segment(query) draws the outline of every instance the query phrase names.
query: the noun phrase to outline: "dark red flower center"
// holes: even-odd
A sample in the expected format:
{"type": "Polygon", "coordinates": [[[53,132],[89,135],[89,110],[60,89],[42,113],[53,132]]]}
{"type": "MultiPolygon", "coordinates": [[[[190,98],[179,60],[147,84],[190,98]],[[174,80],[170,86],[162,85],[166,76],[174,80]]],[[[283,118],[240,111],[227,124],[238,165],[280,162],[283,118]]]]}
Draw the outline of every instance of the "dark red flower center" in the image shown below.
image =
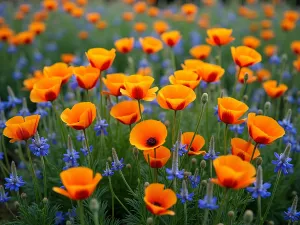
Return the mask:
{"type": "Polygon", "coordinates": [[[152,147],[156,145],[157,143],[156,139],[152,137],[150,137],[146,142],[149,147],[152,147]]]}
{"type": "Polygon", "coordinates": [[[161,207],[161,203],[157,202],[153,202],[153,205],[160,207],[161,207]]]}

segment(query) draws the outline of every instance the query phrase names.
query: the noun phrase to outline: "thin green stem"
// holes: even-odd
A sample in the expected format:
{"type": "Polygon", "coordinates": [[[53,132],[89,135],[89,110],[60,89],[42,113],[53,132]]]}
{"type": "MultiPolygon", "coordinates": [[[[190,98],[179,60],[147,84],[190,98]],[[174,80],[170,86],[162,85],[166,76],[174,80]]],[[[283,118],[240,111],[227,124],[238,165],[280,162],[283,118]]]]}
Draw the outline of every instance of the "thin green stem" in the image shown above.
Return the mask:
{"type": "Polygon", "coordinates": [[[56,107],[55,101],[54,103],[53,101],[53,106],[52,108],[54,109],[56,117],[57,122],[60,129],[61,134],[62,136],[64,145],[68,144],[67,143],[67,140],[65,136],[64,129],[62,122],[62,120],[61,120],[57,110],[56,107]]]}
{"type": "Polygon", "coordinates": [[[156,148],[154,148],[154,154],[155,164],[155,168],[153,168],[154,170],[154,180],[157,184],[158,180],[158,168],[156,166],[156,157],[157,155],[156,148]]]}
{"type": "Polygon", "coordinates": [[[80,224],[81,225],[85,225],[84,214],[84,209],[83,204],[81,200],[78,200],[77,202],[79,210],[80,224]]]}
{"type": "Polygon", "coordinates": [[[237,73],[235,77],[235,81],[232,92],[232,97],[234,97],[236,93],[236,87],[238,83],[238,77],[241,71],[242,67],[239,67],[237,71],[237,73]]]}
{"type": "Polygon", "coordinates": [[[281,98],[279,97],[277,101],[276,109],[275,113],[275,117],[277,121],[279,119],[280,111],[280,106],[281,98]]]}
{"type": "Polygon", "coordinates": [[[255,143],[255,145],[250,159],[250,164],[252,162],[257,146],[258,148],[258,143],[255,143]]]}
{"type": "Polygon", "coordinates": [[[170,49],[171,60],[172,62],[173,72],[177,71],[176,70],[176,60],[174,52],[172,48],[168,48],[170,49]]]}
{"type": "Polygon", "coordinates": [[[10,166],[7,153],[7,148],[6,150],[4,139],[4,135],[0,135],[3,136],[1,138],[1,142],[2,150],[4,154],[4,158],[5,160],[6,166],[8,169],[9,171],[10,166]]]}
{"type": "Polygon", "coordinates": [[[261,216],[261,196],[258,196],[257,201],[257,215],[258,213],[257,218],[257,224],[259,225],[260,224],[261,216]]]}
{"type": "Polygon", "coordinates": [[[125,184],[128,189],[134,197],[138,197],[137,196],[131,188],[128,183],[124,175],[121,170],[119,172],[121,176],[121,177],[125,184]]]}
{"type": "Polygon", "coordinates": [[[212,178],[213,174],[213,160],[209,160],[210,168],[210,178],[212,178]]]}
{"type": "Polygon", "coordinates": [[[206,209],[204,214],[204,218],[202,224],[203,225],[207,225],[208,215],[209,215],[209,211],[210,210],[206,209]]]}
{"type": "Polygon", "coordinates": [[[90,147],[88,142],[88,138],[86,133],[86,129],[83,129],[83,131],[85,142],[87,148],[88,154],[87,159],[88,163],[88,167],[91,168],[91,156],[90,147]]]}
{"type": "Polygon", "coordinates": [[[227,155],[227,138],[228,128],[228,124],[226,124],[224,132],[224,155],[227,155]]]}
{"type": "Polygon", "coordinates": [[[102,75],[100,71],[99,82],[100,96],[100,103],[99,101],[100,109],[100,115],[103,119],[104,117],[103,106],[102,102],[103,104],[102,93],[103,86],[102,79],[102,75]]]}
{"type": "Polygon", "coordinates": [[[88,88],[86,91],[86,99],[88,102],[92,102],[91,99],[88,88]]]}
{"type": "Polygon", "coordinates": [[[43,178],[44,194],[45,199],[47,196],[47,175],[45,161],[43,156],[42,155],[41,159],[43,170],[43,178]]]}
{"type": "Polygon", "coordinates": [[[99,217],[98,212],[95,212],[93,213],[94,225],[99,225],[99,217]]]}
{"type": "Polygon", "coordinates": [[[141,108],[141,104],[140,100],[138,100],[138,104],[140,115],[142,122],[144,120],[143,117],[141,108]]]}
{"type": "Polygon", "coordinates": [[[188,224],[188,220],[187,209],[187,205],[188,204],[184,203],[184,225],[187,225],[188,224]]]}
{"type": "Polygon", "coordinates": [[[224,210],[225,210],[227,203],[228,194],[229,192],[227,188],[224,191],[224,193],[222,197],[222,201],[220,205],[220,208],[217,213],[216,220],[215,219],[216,223],[213,224],[218,224],[220,221],[220,219],[224,210]]]}
{"type": "Polygon", "coordinates": [[[174,114],[172,128],[172,144],[174,144],[176,139],[175,137],[176,127],[176,120],[177,112],[178,111],[174,110],[174,114]]]}

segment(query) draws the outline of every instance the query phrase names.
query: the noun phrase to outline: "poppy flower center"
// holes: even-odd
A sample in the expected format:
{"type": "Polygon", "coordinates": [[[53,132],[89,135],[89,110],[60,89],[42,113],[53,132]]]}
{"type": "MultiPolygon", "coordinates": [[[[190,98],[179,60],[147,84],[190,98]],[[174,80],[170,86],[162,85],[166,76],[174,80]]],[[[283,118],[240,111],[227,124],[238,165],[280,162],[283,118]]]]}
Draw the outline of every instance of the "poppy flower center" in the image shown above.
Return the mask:
{"type": "Polygon", "coordinates": [[[158,202],[153,202],[153,205],[160,207],[161,207],[161,204],[158,202]]]}
{"type": "Polygon", "coordinates": [[[157,142],[155,138],[151,137],[146,141],[146,142],[149,147],[155,146],[157,142]]]}
{"type": "Polygon", "coordinates": [[[236,155],[239,157],[243,160],[245,160],[245,154],[241,152],[240,152],[236,155]]]}

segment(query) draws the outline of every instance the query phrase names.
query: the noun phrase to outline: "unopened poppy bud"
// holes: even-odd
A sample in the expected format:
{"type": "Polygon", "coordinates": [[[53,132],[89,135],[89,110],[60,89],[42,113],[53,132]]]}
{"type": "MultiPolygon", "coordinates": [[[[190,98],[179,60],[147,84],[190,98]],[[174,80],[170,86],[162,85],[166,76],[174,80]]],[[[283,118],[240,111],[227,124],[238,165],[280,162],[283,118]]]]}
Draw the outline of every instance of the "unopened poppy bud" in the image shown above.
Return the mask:
{"type": "Polygon", "coordinates": [[[67,222],[66,220],[66,225],[72,225],[72,222],[68,220],[67,222]]]}
{"type": "Polygon", "coordinates": [[[42,201],[45,205],[46,204],[48,203],[48,198],[44,197],[42,201]]]}
{"type": "Polygon", "coordinates": [[[133,149],[133,153],[136,159],[137,159],[139,154],[139,150],[135,147],[133,149]]]}
{"type": "Polygon", "coordinates": [[[281,56],[282,62],[286,62],[288,58],[287,54],[284,54],[281,56]]]}
{"type": "Polygon", "coordinates": [[[150,185],[149,182],[145,182],[144,184],[144,188],[146,188],[150,185]]]}
{"type": "Polygon", "coordinates": [[[98,212],[99,208],[99,201],[98,203],[97,199],[93,198],[92,200],[91,198],[90,205],[89,206],[92,212],[94,213],[98,212]]]}
{"type": "Polygon", "coordinates": [[[249,101],[247,100],[249,99],[248,95],[244,95],[243,98],[243,102],[249,101]]]}
{"type": "Polygon", "coordinates": [[[201,183],[201,185],[206,186],[207,185],[207,181],[206,180],[202,180],[201,183]]]}
{"type": "Polygon", "coordinates": [[[132,167],[131,164],[126,164],[126,168],[129,169],[133,168],[132,167]]]}
{"type": "Polygon", "coordinates": [[[263,115],[263,110],[259,109],[257,112],[257,115],[263,115]]]}
{"type": "Polygon", "coordinates": [[[296,196],[297,195],[297,191],[292,191],[292,196],[296,196]]]}
{"type": "Polygon", "coordinates": [[[185,177],[187,177],[191,176],[191,172],[185,171],[184,174],[185,177]]]}
{"type": "Polygon", "coordinates": [[[221,98],[225,97],[224,96],[224,90],[221,90],[220,97],[221,98]]]}
{"type": "Polygon", "coordinates": [[[256,160],[256,162],[257,166],[262,165],[263,161],[262,157],[258,157],[256,160]]]}
{"type": "Polygon", "coordinates": [[[250,210],[246,210],[243,217],[244,222],[246,225],[250,225],[253,220],[253,212],[250,210]]]}
{"type": "Polygon", "coordinates": [[[204,104],[206,104],[208,101],[208,94],[207,93],[203,93],[201,98],[201,102],[204,104]]]}
{"type": "Polygon", "coordinates": [[[170,125],[170,121],[169,120],[165,120],[164,124],[166,124],[164,125],[168,127],[170,125]]]}
{"type": "Polygon", "coordinates": [[[206,168],[206,161],[205,160],[201,160],[200,165],[201,168],[204,169],[206,168]]]}
{"type": "Polygon", "coordinates": [[[196,158],[192,158],[191,161],[192,164],[197,164],[197,159],[196,158]]]}
{"type": "Polygon", "coordinates": [[[268,225],[275,225],[274,221],[268,221],[268,225]]]}
{"type": "Polygon", "coordinates": [[[17,210],[18,209],[20,205],[21,204],[17,201],[14,202],[14,206],[17,210]]]}
{"type": "Polygon", "coordinates": [[[229,211],[228,213],[228,217],[234,217],[235,214],[234,211],[229,211]]]}
{"type": "Polygon", "coordinates": [[[271,102],[266,102],[264,106],[265,114],[265,115],[269,115],[268,114],[271,108],[271,102]]]}
{"type": "Polygon", "coordinates": [[[147,225],[152,225],[154,221],[152,217],[148,217],[150,218],[147,218],[147,225]]]}
{"type": "Polygon", "coordinates": [[[27,198],[27,194],[23,192],[22,194],[21,192],[21,197],[22,199],[26,199],[27,198]]]}
{"type": "Polygon", "coordinates": [[[244,76],[244,84],[247,83],[249,77],[248,73],[245,73],[244,76]]]}
{"type": "Polygon", "coordinates": [[[225,225],[223,223],[219,223],[216,225],[225,225]]]}
{"type": "Polygon", "coordinates": [[[108,162],[112,162],[112,157],[108,157],[107,160],[108,162]]]}

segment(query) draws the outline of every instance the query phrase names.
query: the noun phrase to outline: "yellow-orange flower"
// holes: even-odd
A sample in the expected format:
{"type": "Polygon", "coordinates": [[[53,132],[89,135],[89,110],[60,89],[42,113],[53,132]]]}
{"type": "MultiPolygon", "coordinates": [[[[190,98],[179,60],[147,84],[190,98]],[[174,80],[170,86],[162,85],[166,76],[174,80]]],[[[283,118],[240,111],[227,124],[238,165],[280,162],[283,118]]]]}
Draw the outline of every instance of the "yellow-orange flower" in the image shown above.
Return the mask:
{"type": "MultiPolygon", "coordinates": [[[[111,108],[110,115],[122,123],[128,125],[130,125],[137,122],[141,119],[139,110],[139,106],[137,101],[125,101],[118,103],[111,108]]],[[[143,111],[143,107],[141,104],[141,111],[143,111]]]]}
{"type": "Polygon", "coordinates": [[[181,35],[179,31],[174,31],[176,30],[172,31],[164,32],[161,36],[161,37],[165,44],[169,46],[169,47],[173,47],[180,41],[181,37],[181,35]]]}
{"type": "Polygon", "coordinates": [[[298,57],[296,61],[295,59],[293,62],[293,65],[296,70],[296,71],[300,72],[300,57],[298,57]]]}
{"type": "Polygon", "coordinates": [[[60,117],[63,122],[68,126],[74,129],[78,130],[82,130],[88,128],[96,118],[96,107],[93,103],[89,102],[82,102],[75,104],[72,108],[72,109],[67,108],[62,112],[60,117]]]}
{"type": "Polygon", "coordinates": [[[275,55],[278,49],[276,45],[266,45],[264,49],[264,52],[266,56],[270,57],[274,55],[274,53],[275,55]]]}
{"type": "Polygon", "coordinates": [[[6,126],[3,131],[3,135],[11,139],[10,142],[13,143],[17,141],[27,140],[31,137],[36,133],[40,118],[40,115],[32,115],[24,117],[20,116],[16,116],[6,121],[5,126],[6,124],[6,126]]]}
{"type": "Polygon", "coordinates": [[[240,67],[246,67],[251,66],[261,61],[262,59],[261,55],[256,51],[253,49],[246,46],[239,46],[237,47],[231,47],[231,51],[232,57],[236,65],[237,65],[240,67]]]}
{"type": "Polygon", "coordinates": [[[131,12],[124,12],[122,16],[123,20],[126,21],[132,21],[134,17],[134,14],[131,12]]]}
{"type": "Polygon", "coordinates": [[[217,178],[213,178],[210,180],[214,183],[226,188],[239,189],[244,188],[255,182],[256,178],[255,177],[256,171],[254,166],[250,163],[246,161],[243,161],[240,157],[233,155],[229,155],[225,156],[221,156],[214,160],[213,163],[216,172],[217,178]]]}
{"type": "MultiPolygon", "coordinates": [[[[240,157],[242,160],[250,162],[253,152],[255,146],[249,142],[244,140],[240,138],[232,138],[231,141],[231,151],[232,155],[234,155],[240,157]]],[[[256,148],[252,159],[254,159],[260,156],[260,152],[258,148],[256,148]]]]}
{"type": "Polygon", "coordinates": [[[138,69],[137,74],[145,76],[152,76],[153,74],[152,75],[152,71],[151,67],[147,66],[148,67],[141,67],[138,69]]]}
{"type": "Polygon", "coordinates": [[[114,43],[117,50],[118,51],[124,54],[131,52],[132,48],[133,50],[134,42],[134,38],[132,37],[130,38],[122,38],[118,40],[114,43]]]}
{"type": "Polygon", "coordinates": [[[277,85],[277,81],[275,80],[270,80],[263,83],[263,87],[269,97],[270,96],[272,98],[277,98],[282,96],[288,89],[288,88],[285,84],[281,84],[277,85]]]}
{"type": "Polygon", "coordinates": [[[151,17],[157,17],[159,14],[159,8],[155,7],[150,7],[148,10],[148,15],[151,17]]]}
{"type": "Polygon", "coordinates": [[[51,11],[53,11],[57,9],[58,7],[58,2],[55,0],[44,0],[43,2],[43,6],[46,10],[51,11]]]}
{"type": "Polygon", "coordinates": [[[93,172],[94,171],[90,169],[85,167],[73,167],[75,168],[70,168],[60,173],[61,180],[63,185],[65,189],[57,187],[54,187],[53,190],[54,191],[71,199],[76,200],[81,200],[89,198],[93,193],[96,188],[97,184],[99,183],[102,178],[101,174],[100,173],[96,173],[94,178],[93,172]]]}
{"type": "Polygon", "coordinates": [[[206,59],[210,54],[211,52],[211,46],[207,45],[199,45],[192,47],[189,52],[191,56],[192,56],[197,59],[202,60],[206,59]]]}
{"type": "Polygon", "coordinates": [[[117,73],[113,74],[108,74],[105,79],[103,76],[102,80],[108,90],[109,91],[103,91],[104,95],[105,94],[116,96],[121,96],[122,94],[120,91],[121,88],[125,88],[124,83],[126,77],[125,74],[121,73],[117,73]]]}
{"type": "Polygon", "coordinates": [[[80,31],[78,34],[78,38],[82,40],[86,40],[87,39],[89,35],[87,31],[80,31]]]}
{"type": "Polygon", "coordinates": [[[200,76],[202,80],[209,83],[219,81],[224,74],[225,70],[221,67],[220,66],[208,63],[201,63],[201,65],[196,68],[195,71],[198,75],[199,76],[200,76]]]}
{"type": "Polygon", "coordinates": [[[165,143],[167,135],[167,129],[165,125],[161,122],[156,120],[144,120],[134,126],[130,133],[130,144],[136,147],[137,149],[142,150],[150,150],[158,147],[163,145],[165,143]]]}
{"type": "Polygon", "coordinates": [[[194,91],[190,88],[180,84],[175,84],[173,85],[168,85],[160,89],[158,93],[157,94],[157,101],[160,106],[165,109],[177,110],[181,110],[185,109],[188,105],[196,99],[196,95],[194,91]]]}
{"type": "Polygon", "coordinates": [[[226,124],[239,124],[243,123],[246,119],[240,119],[241,116],[244,115],[249,108],[246,104],[233,98],[229,97],[224,97],[222,98],[218,98],[218,113],[220,120],[226,124]]]}
{"type": "Polygon", "coordinates": [[[61,78],[55,77],[50,78],[46,77],[39,79],[34,85],[30,93],[30,100],[33,102],[37,103],[41,102],[54,101],[58,96],[60,92],[62,82],[61,78]]]}
{"type": "Polygon", "coordinates": [[[26,14],[30,11],[31,6],[28,4],[22,4],[19,6],[19,10],[26,14]]]}
{"type": "Polygon", "coordinates": [[[134,11],[138,14],[140,14],[144,13],[147,9],[147,4],[144,2],[140,1],[136,3],[135,3],[133,7],[134,11]]]}
{"type": "Polygon", "coordinates": [[[186,59],[188,60],[184,60],[184,64],[181,64],[182,68],[185,70],[191,70],[195,72],[204,62],[198,59],[186,59]]]}
{"type": "Polygon", "coordinates": [[[266,69],[258,69],[260,70],[256,71],[256,75],[259,82],[262,82],[266,80],[270,79],[271,75],[270,71],[266,69]]]}
{"type": "Polygon", "coordinates": [[[69,13],[73,12],[72,11],[76,6],[77,5],[73,2],[67,2],[63,4],[63,8],[65,12],[69,13]]]}
{"type": "Polygon", "coordinates": [[[169,76],[169,80],[171,84],[181,84],[190,88],[195,89],[199,84],[201,80],[201,78],[198,74],[193,71],[189,70],[176,70],[173,75],[169,76]]]}
{"type": "Polygon", "coordinates": [[[297,55],[300,55],[300,40],[296,41],[293,41],[291,44],[291,48],[293,52],[297,55]]]}
{"type": "Polygon", "coordinates": [[[255,49],[259,47],[260,45],[260,40],[257,38],[253,36],[247,36],[243,38],[243,45],[244,45],[251,48],[255,49]]]}
{"type": "Polygon", "coordinates": [[[76,7],[72,9],[71,14],[74,18],[79,18],[83,16],[84,11],[85,10],[79,7],[76,7]]]}
{"type": "Polygon", "coordinates": [[[33,32],[36,35],[38,35],[44,32],[46,28],[46,27],[45,23],[41,22],[32,22],[29,26],[29,31],[33,32]]]}
{"type": "Polygon", "coordinates": [[[150,54],[156,53],[162,49],[163,48],[163,44],[160,40],[153,37],[147,36],[149,37],[140,38],[139,40],[143,50],[145,53],[150,54]]]}
{"type": "Polygon", "coordinates": [[[296,23],[294,21],[290,21],[290,20],[285,19],[281,22],[280,26],[281,25],[282,30],[288,32],[286,31],[290,31],[292,30],[296,27],[296,23]]]}
{"type": "Polygon", "coordinates": [[[262,39],[266,40],[267,41],[273,39],[275,36],[274,32],[272,31],[274,30],[264,30],[262,31],[261,31],[260,35],[262,39]]]}
{"type": "Polygon", "coordinates": [[[160,35],[167,31],[169,28],[169,26],[167,22],[160,20],[156,21],[153,24],[153,28],[156,32],[156,33],[160,35]]]}
{"type": "Polygon", "coordinates": [[[205,140],[201,135],[197,134],[195,136],[191,146],[190,145],[191,142],[194,135],[194,132],[186,132],[182,134],[181,139],[181,143],[186,146],[186,150],[188,150],[189,145],[190,147],[190,148],[188,152],[188,155],[204,155],[206,152],[202,150],[201,152],[202,147],[205,145],[205,140]]]}
{"type": "Polygon", "coordinates": [[[147,28],[147,24],[143,22],[137,22],[133,25],[135,26],[133,27],[136,32],[141,33],[145,32],[147,28]]]}
{"type": "Polygon", "coordinates": [[[183,4],[181,7],[181,12],[184,14],[190,16],[188,15],[193,15],[197,13],[198,9],[196,5],[191,3],[185,3],[187,4],[183,4]]]}
{"type": "Polygon", "coordinates": [[[270,20],[262,20],[261,23],[262,28],[265,29],[270,29],[272,26],[272,21],[270,20]]]}
{"type": "Polygon", "coordinates": [[[24,84],[25,89],[31,91],[33,88],[34,84],[38,82],[42,77],[43,79],[43,75],[41,71],[38,70],[34,72],[34,76],[26,79],[23,82],[23,86],[24,84]]]}
{"type": "Polygon", "coordinates": [[[167,148],[163,146],[157,147],[155,151],[154,149],[150,150],[143,151],[143,154],[146,161],[150,166],[152,168],[162,168],[167,162],[171,156],[171,151],[167,148]]]}
{"type": "Polygon", "coordinates": [[[164,189],[164,184],[155,183],[151,183],[145,190],[145,195],[144,199],[146,206],[146,207],[152,214],[157,215],[175,215],[174,211],[169,210],[172,206],[176,204],[177,200],[177,198],[175,192],[170,189],[164,189]]]}
{"type": "Polygon", "coordinates": [[[76,56],[74,54],[68,53],[63,53],[65,54],[61,54],[61,58],[62,62],[67,63],[65,64],[69,64],[71,63],[75,60],[76,56]]]}
{"type": "Polygon", "coordinates": [[[273,18],[275,15],[275,10],[273,5],[269,4],[263,6],[264,13],[267,18],[273,18]]]}
{"type": "Polygon", "coordinates": [[[33,32],[29,31],[25,31],[18,33],[16,36],[18,44],[27,45],[32,43],[35,37],[35,34],[33,32]]]}
{"type": "Polygon", "coordinates": [[[61,78],[62,80],[62,84],[66,84],[72,75],[72,68],[67,65],[67,64],[59,62],[60,63],[56,63],[50,66],[44,67],[44,68],[43,72],[45,76],[50,78],[54,77],[61,78]]]}
{"type": "Polygon", "coordinates": [[[132,75],[127,77],[126,76],[124,83],[124,88],[121,88],[120,91],[122,94],[133,99],[140,100],[151,101],[155,99],[156,95],[155,93],[158,89],[158,87],[156,87],[150,88],[153,82],[154,82],[154,78],[153,78],[149,76],[136,75],[132,75]]]}
{"type": "Polygon", "coordinates": [[[7,41],[12,37],[13,37],[14,34],[13,30],[8,27],[4,27],[0,28],[0,40],[5,42],[7,41]]]}
{"type": "Polygon", "coordinates": [[[246,67],[243,67],[243,69],[242,67],[238,76],[238,81],[243,84],[244,84],[245,78],[246,73],[248,76],[247,83],[249,84],[255,82],[257,79],[256,75],[255,77],[253,71],[250,69],[246,67]]]}
{"type": "Polygon", "coordinates": [[[293,10],[288,10],[284,12],[284,19],[294,22],[298,22],[297,21],[299,18],[299,13],[297,11],[293,10]]]}
{"type": "Polygon", "coordinates": [[[100,75],[100,70],[96,68],[89,66],[83,67],[85,66],[79,66],[81,67],[77,67],[73,68],[73,72],[76,77],[77,82],[80,87],[87,90],[94,88],[96,85],[100,75]]]}
{"type": "Polygon", "coordinates": [[[116,55],[115,53],[115,49],[108,50],[103,48],[91,48],[93,49],[89,49],[86,53],[86,55],[91,65],[92,66],[96,68],[100,69],[100,71],[103,71],[109,68],[112,64],[114,60],[116,55]]]}
{"type": "Polygon", "coordinates": [[[106,29],[108,25],[107,21],[103,20],[100,20],[100,21],[96,23],[96,28],[100,30],[102,30],[106,29]]]}
{"type": "Polygon", "coordinates": [[[92,13],[88,13],[86,16],[87,21],[94,24],[100,20],[101,19],[101,15],[97,12],[90,12],[92,13]]]}
{"type": "Polygon", "coordinates": [[[235,38],[232,37],[232,29],[220,28],[210,28],[212,29],[208,29],[207,32],[208,38],[206,38],[206,42],[211,45],[216,46],[216,45],[219,46],[225,45],[233,41],[235,38]]]}

